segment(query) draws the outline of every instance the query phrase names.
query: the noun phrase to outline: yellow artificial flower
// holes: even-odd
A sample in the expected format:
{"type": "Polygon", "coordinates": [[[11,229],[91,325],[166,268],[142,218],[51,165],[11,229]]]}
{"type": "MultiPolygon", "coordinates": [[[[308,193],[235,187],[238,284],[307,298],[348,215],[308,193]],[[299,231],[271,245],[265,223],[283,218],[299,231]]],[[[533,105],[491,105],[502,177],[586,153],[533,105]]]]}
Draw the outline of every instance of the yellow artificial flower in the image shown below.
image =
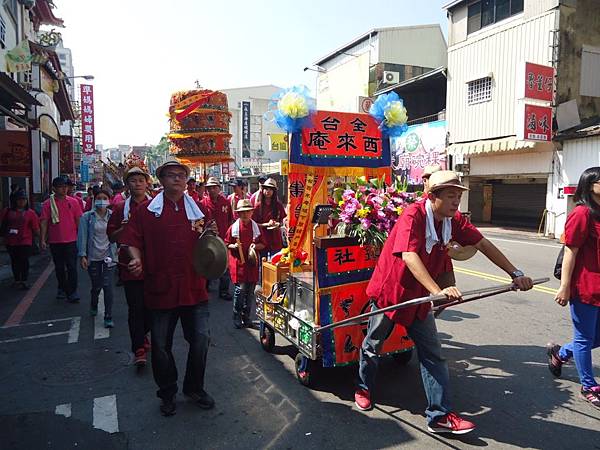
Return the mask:
{"type": "Polygon", "coordinates": [[[293,119],[302,118],[308,116],[309,112],[309,107],[306,98],[294,92],[288,92],[279,100],[278,104],[278,108],[282,114],[289,117],[293,119]]]}
{"type": "Polygon", "coordinates": [[[290,251],[288,247],[286,247],[281,250],[282,255],[286,255],[289,254],[289,250],[290,251]]]}
{"type": "Polygon", "coordinates": [[[361,208],[356,213],[359,218],[363,218],[367,217],[370,212],[370,208],[361,208]]]}
{"type": "Polygon", "coordinates": [[[385,110],[384,114],[386,121],[387,127],[399,126],[404,124],[408,121],[407,111],[402,102],[398,101],[393,101],[395,102],[391,102],[390,107],[385,110]]]}
{"type": "Polygon", "coordinates": [[[403,208],[399,206],[399,207],[396,208],[396,211],[398,215],[401,215],[403,211],[403,208]]]}
{"type": "Polygon", "coordinates": [[[341,208],[343,206],[345,202],[342,200],[338,202],[338,204],[341,208]]]}

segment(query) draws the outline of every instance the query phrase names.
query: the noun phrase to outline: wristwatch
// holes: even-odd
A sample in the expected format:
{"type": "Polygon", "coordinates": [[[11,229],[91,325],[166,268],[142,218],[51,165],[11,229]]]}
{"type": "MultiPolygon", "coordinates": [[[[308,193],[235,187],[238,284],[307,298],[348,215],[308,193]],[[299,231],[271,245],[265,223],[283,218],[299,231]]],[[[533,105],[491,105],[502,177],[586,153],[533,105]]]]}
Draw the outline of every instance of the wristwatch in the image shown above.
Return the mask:
{"type": "Polygon", "coordinates": [[[525,276],[524,272],[518,269],[509,274],[513,280],[516,278],[525,276]]]}

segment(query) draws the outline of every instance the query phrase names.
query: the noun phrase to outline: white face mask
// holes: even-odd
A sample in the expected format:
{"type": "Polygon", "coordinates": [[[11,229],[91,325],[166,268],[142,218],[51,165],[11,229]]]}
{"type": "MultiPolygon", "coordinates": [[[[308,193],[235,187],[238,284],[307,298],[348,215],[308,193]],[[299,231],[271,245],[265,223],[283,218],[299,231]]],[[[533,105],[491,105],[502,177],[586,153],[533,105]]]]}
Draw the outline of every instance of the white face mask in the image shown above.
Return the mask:
{"type": "Polygon", "coordinates": [[[110,202],[107,200],[96,200],[95,203],[95,207],[98,208],[106,208],[109,206],[110,202]]]}

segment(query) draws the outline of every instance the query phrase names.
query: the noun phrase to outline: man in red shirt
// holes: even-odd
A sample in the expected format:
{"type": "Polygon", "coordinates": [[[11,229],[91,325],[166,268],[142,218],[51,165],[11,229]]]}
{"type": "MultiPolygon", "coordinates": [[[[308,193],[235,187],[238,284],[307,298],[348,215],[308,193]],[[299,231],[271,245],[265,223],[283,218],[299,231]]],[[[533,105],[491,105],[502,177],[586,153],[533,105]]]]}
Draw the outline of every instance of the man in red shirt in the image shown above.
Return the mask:
{"type": "Polygon", "coordinates": [[[80,203],[77,199],[67,196],[67,180],[63,177],[56,177],[52,183],[54,193],[43,204],[40,218],[41,232],[40,246],[43,251],[49,246],[53,258],[58,285],[57,299],[67,298],[69,302],[78,303],[80,298],[77,292],[77,252],[77,232],[80,218],[83,214],[80,203]]]}
{"type": "MultiPolygon", "coordinates": [[[[129,330],[132,346],[132,351],[135,356],[134,362],[137,367],[144,367],[147,361],[147,352],[150,346],[146,336],[150,329],[151,318],[149,310],[144,305],[144,282],[143,273],[135,276],[125,269],[121,265],[119,273],[120,278],[123,282],[128,308],[128,318],[129,330]]],[[[122,242],[121,235],[127,227],[129,221],[132,216],[142,204],[146,204],[151,198],[146,191],[151,182],[150,176],[138,167],[132,167],[124,174],[124,181],[129,191],[130,195],[125,201],[114,206],[107,227],[107,234],[111,242],[116,242],[120,245],[119,262],[125,265],[129,263],[130,259],[125,247],[121,246],[122,242]]]]}
{"type": "MultiPolygon", "coordinates": [[[[444,270],[448,243],[452,240],[462,245],[474,245],[492,262],[511,276],[515,285],[522,290],[532,289],[532,280],[513,266],[505,256],[472,225],[463,217],[457,217],[462,192],[467,189],[460,182],[457,175],[451,171],[437,171],[430,176],[428,200],[410,205],[403,213],[386,240],[366,293],[371,297],[372,311],[428,295],[444,294],[451,300],[459,300],[462,293],[454,286],[440,288],[436,280],[444,270]]],[[[420,305],[373,316],[370,318],[366,337],[361,345],[358,389],[355,394],[355,403],[360,410],[371,410],[371,393],[375,386],[379,350],[392,331],[396,322],[402,324],[415,344],[420,363],[424,389],[428,400],[426,412],[429,431],[435,433],[443,432],[461,434],[472,431],[476,426],[452,412],[448,403],[448,367],[441,353],[441,347],[430,303],[420,305]]]]}
{"type": "MultiPolygon", "coordinates": [[[[230,204],[221,192],[220,183],[218,179],[214,177],[209,177],[205,185],[208,195],[201,199],[201,205],[202,209],[210,218],[216,222],[218,233],[221,239],[225,240],[226,234],[229,227],[233,222],[233,212],[230,204]]],[[[229,291],[230,283],[230,275],[228,270],[219,280],[219,294],[220,298],[227,301],[231,301],[232,297],[229,291]]]]}
{"type": "Polygon", "coordinates": [[[124,191],[125,186],[119,181],[118,181],[112,184],[113,197],[110,201],[110,203],[111,207],[114,208],[115,206],[125,202],[126,197],[124,191]]]}
{"type": "Polygon", "coordinates": [[[252,194],[250,198],[252,205],[255,206],[259,195],[261,194],[263,184],[267,181],[268,177],[265,175],[259,175],[258,180],[257,178],[258,183],[258,187],[257,191],[252,194]]]}
{"type": "Polygon", "coordinates": [[[187,188],[186,193],[192,197],[197,203],[201,200],[196,189],[197,182],[195,178],[192,177],[188,179],[187,184],[187,188]]]}
{"type": "Polygon", "coordinates": [[[190,171],[188,167],[175,161],[169,161],[157,169],[156,174],[164,188],[152,201],[139,207],[131,218],[128,226],[119,238],[124,245],[128,245],[132,258],[127,266],[134,276],[140,276],[144,271],[144,298],[146,306],[151,310],[152,320],[151,330],[153,375],[158,387],[157,395],[162,401],[160,408],[162,415],[169,416],[176,413],[174,398],[177,391],[177,371],[172,351],[172,342],[177,321],[181,320],[184,337],[189,344],[186,372],[183,384],[183,393],[193,399],[201,408],[208,409],[214,407],[214,400],[204,389],[204,376],[210,335],[209,328],[208,294],[206,288],[206,280],[195,273],[193,267],[193,249],[201,231],[204,216],[195,202],[184,192],[190,171]]]}

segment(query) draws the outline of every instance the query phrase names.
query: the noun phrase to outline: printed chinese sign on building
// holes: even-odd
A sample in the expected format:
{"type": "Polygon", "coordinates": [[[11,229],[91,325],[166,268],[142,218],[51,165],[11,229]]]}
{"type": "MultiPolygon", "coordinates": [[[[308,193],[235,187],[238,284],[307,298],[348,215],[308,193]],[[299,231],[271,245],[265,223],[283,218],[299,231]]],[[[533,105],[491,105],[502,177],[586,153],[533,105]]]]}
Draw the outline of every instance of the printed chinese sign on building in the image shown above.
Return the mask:
{"type": "Polygon", "coordinates": [[[551,102],[553,97],[554,71],[554,68],[550,66],[545,66],[526,62],[525,64],[524,85],[524,97],[526,98],[539,100],[547,102],[551,102]]]}
{"type": "Polygon", "coordinates": [[[271,151],[275,152],[279,151],[286,152],[289,150],[288,139],[288,135],[284,133],[271,133],[269,137],[270,137],[270,143],[271,151]]]}
{"type": "Polygon", "coordinates": [[[552,137],[552,107],[548,106],[541,106],[525,104],[521,132],[523,135],[519,135],[520,139],[535,141],[551,142],[552,137]]]}
{"type": "Polygon", "coordinates": [[[82,149],[84,155],[93,155],[95,148],[94,112],[94,106],[93,85],[80,85],[81,97],[81,102],[82,144],[83,148],[82,149]]]}
{"type": "Polygon", "coordinates": [[[242,158],[251,158],[250,147],[250,102],[244,101],[242,103],[242,125],[242,158]]]}
{"type": "Polygon", "coordinates": [[[383,138],[376,122],[371,116],[357,113],[345,113],[322,111],[317,111],[312,119],[313,127],[304,129],[299,133],[295,133],[292,138],[290,163],[303,164],[312,166],[347,167],[385,167],[390,165],[389,139],[383,138]]]}
{"type": "Polygon", "coordinates": [[[59,172],[62,174],[74,174],[73,148],[73,141],[71,136],[60,136],[60,149],[59,153],[60,157],[59,164],[59,172]]]}
{"type": "Polygon", "coordinates": [[[0,176],[29,176],[31,168],[31,153],[30,136],[28,132],[24,131],[0,131],[0,176]]]}
{"type": "Polygon", "coordinates": [[[400,137],[392,139],[392,168],[395,174],[407,180],[409,184],[422,184],[421,178],[424,168],[429,165],[440,164],[444,169],[446,166],[446,156],[445,152],[446,134],[446,121],[436,121],[423,124],[409,126],[407,131],[400,137]]]}

